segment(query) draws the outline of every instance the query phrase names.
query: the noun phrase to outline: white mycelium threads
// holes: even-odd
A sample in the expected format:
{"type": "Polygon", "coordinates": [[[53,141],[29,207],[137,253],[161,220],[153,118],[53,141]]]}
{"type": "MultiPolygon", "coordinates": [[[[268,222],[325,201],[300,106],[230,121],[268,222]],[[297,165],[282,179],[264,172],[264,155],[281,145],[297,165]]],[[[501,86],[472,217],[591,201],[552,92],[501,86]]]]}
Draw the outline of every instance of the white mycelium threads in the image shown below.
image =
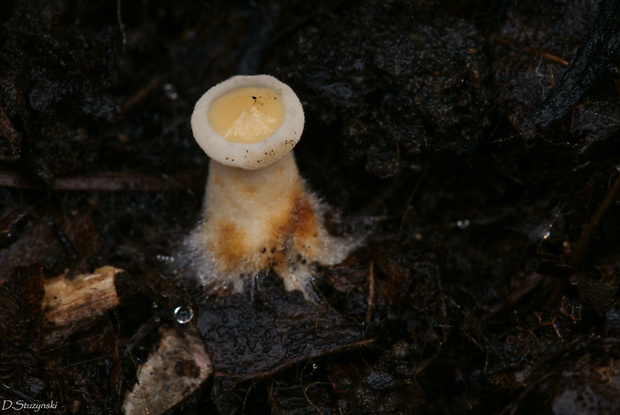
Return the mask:
{"type": "Polygon", "coordinates": [[[205,93],[196,104],[191,120],[192,128],[196,141],[211,159],[204,206],[203,220],[185,242],[202,283],[217,288],[230,288],[238,292],[242,291],[246,279],[271,268],[282,278],[287,290],[301,290],[307,298],[311,292],[311,263],[334,265],[343,261],[356,245],[354,241],[331,236],[324,227],[322,207],[316,197],[306,190],[300,176],[291,150],[299,140],[304,126],[304,115],[301,103],[291,88],[269,75],[236,76],[215,86],[205,93]]]}

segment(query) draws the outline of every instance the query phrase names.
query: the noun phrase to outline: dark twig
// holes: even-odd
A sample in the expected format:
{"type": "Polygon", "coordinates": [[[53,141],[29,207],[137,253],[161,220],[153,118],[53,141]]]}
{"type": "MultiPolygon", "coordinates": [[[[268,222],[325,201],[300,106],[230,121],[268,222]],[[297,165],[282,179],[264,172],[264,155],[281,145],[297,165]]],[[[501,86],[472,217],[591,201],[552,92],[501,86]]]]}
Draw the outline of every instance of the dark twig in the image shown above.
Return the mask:
{"type": "Polygon", "coordinates": [[[368,279],[369,289],[367,307],[367,311],[365,321],[368,324],[371,318],[374,305],[375,288],[374,271],[374,263],[371,259],[369,266],[369,272],[368,279]]]}
{"type": "Polygon", "coordinates": [[[0,187],[7,187],[33,189],[44,189],[74,191],[173,191],[196,190],[204,187],[206,175],[204,171],[197,171],[178,173],[170,176],[149,174],[138,172],[109,172],[85,174],[80,176],[54,178],[48,186],[30,177],[14,171],[0,171],[0,187]]]}
{"type": "Polygon", "coordinates": [[[543,282],[545,278],[539,274],[532,274],[526,278],[519,288],[513,291],[496,304],[485,314],[483,319],[485,322],[491,319],[501,312],[513,306],[525,296],[531,292],[543,282]]]}
{"type": "Polygon", "coordinates": [[[121,107],[122,112],[126,112],[132,109],[143,100],[160,85],[161,81],[158,77],[153,77],[148,84],[138,91],[124,102],[121,107]]]}
{"type": "Polygon", "coordinates": [[[131,355],[132,351],[140,341],[141,341],[149,334],[158,328],[159,326],[158,316],[154,315],[139,328],[126,343],[122,356],[124,358],[131,355]]]}
{"type": "Polygon", "coordinates": [[[524,53],[531,55],[538,56],[548,61],[559,64],[565,67],[569,66],[569,64],[566,60],[562,58],[543,51],[537,48],[528,47],[520,48],[512,41],[499,36],[493,36],[492,39],[494,42],[502,44],[518,51],[524,53]]]}
{"type": "Polygon", "coordinates": [[[6,113],[1,104],[0,107],[0,160],[15,161],[20,159],[22,134],[16,130],[13,124],[6,113]]]}
{"type": "MultiPolygon", "coordinates": [[[[580,262],[588,249],[593,238],[600,225],[605,214],[609,208],[614,202],[620,192],[620,174],[614,182],[611,188],[604,199],[583,229],[579,238],[573,249],[573,254],[569,261],[569,265],[576,267],[580,262]]],[[[546,303],[547,306],[555,305],[562,294],[567,283],[567,279],[558,279],[555,284],[553,289],[546,303]]]]}
{"type": "Polygon", "coordinates": [[[10,233],[13,228],[29,213],[25,208],[19,207],[6,215],[0,219],[0,236],[6,235],[6,234],[10,233]]]}
{"type": "Polygon", "coordinates": [[[544,130],[553,122],[562,118],[601,77],[620,51],[620,0],[604,0],[600,3],[598,16],[590,29],[578,51],[568,67],[564,72],[560,81],[550,92],[541,107],[536,110],[532,116],[535,125],[544,130]]]}
{"type": "Polygon", "coordinates": [[[580,262],[588,248],[595,233],[599,227],[606,212],[616,199],[620,191],[620,174],[614,182],[611,188],[608,192],[605,198],[584,228],[573,250],[573,255],[569,264],[575,266],[580,262]]]}

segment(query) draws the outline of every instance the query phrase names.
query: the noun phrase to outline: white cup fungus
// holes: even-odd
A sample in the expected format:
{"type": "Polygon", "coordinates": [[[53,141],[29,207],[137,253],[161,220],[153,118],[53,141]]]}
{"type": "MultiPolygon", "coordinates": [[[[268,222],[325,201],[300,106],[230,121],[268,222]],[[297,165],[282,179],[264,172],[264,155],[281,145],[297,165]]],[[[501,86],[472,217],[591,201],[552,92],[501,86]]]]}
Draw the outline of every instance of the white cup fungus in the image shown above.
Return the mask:
{"type": "Polygon", "coordinates": [[[204,203],[203,219],[185,242],[202,284],[217,288],[229,288],[237,292],[242,291],[246,279],[272,269],[281,277],[287,290],[301,290],[307,298],[311,295],[312,264],[333,265],[341,263],[356,245],[353,240],[331,236],[324,226],[323,214],[325,209],[315,196],[307,190],[297,168],[292,150],[303,132],[304,116],[302,105],[292,89],[272,76],[257,75],[253,76],[235,76],[211,88],[197,101],[191,120],[193,134],[198,143],[211,159],[204,203]]]}

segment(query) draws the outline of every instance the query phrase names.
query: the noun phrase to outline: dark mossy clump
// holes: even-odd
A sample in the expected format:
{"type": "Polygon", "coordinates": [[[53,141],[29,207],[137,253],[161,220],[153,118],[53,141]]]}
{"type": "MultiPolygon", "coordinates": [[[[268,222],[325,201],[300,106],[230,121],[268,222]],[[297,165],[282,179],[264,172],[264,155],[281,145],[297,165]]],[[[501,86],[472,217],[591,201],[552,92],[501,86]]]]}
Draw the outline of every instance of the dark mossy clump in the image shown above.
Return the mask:
{"type": "MultiPolygon", "coordinates": [[[[48,181],[57,175],[90,169],[98,160],[105,140],[109,139],[111,123],[118,117],[120,98],[110,90],[117,82],[115,67],[118,50],[118,31],[111,25],[90,25],[80,22],[80,7],[63,1],[41,2],[17,1],[6,7],[0,29],[2,41],[0,48],[0,94],[4,111],[17,130],[23,134],[20,152],[22,157],[14,157],[13,161],[20,159],[30,166],[31,171],[39,178],[48,181]]],[[[113,15],[107,21],[113,21],[113,15]]]]}
{"type": "Polygon", "coordinates": [[[276,72],[302,94],[306,100],[308,112],[322,124],[335,127],[348,161],[363,160],[367,171],[382,177],[392,176],[404,169],[426,167],[433,156],[447,152],[468,157],[482,137],[488,134],[490,125],[489,78],[489,62],[484,50],[484,40],[474,22],[442,13],[430,18],[419,20],[419,13],[411,13],[396,5],[388,6],[372,2],[366,2],[346,8],[346,14],[338,7],[311,21],[288,42],[279,45],[276,72]]]}

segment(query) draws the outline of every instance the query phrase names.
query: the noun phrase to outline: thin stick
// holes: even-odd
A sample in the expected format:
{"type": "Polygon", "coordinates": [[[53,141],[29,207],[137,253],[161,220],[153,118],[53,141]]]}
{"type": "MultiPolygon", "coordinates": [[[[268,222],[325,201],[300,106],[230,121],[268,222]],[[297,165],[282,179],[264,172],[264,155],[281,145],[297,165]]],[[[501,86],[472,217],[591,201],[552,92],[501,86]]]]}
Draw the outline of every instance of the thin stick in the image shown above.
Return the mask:
{"type": "Polygon", "coordinates": [[[569,62],[562,58],[540,50],[536,48],[529,47],[519,48],[510,40],[497,36],[493,36],[492,39],[493,41],[504,45],[514,49],[520,52],[540,57],[551,62],[559,64],[565,67],[569,66],[569,62]]]}
{"type": "Polygon", "coordinates": [[[374,261],[371,260],[369,266],[369,271],[368,282],[369,286],[368,303],[366,316],[365,321],[368,324],[370,321],[374,304],[375,289],[374,272],[374,261]]]}
{"type": "Polygon", "coordinates": [[[168,176],[125,171],[86,174],[78,176],[62,177],[55,178],[47,185],[21,173],[14,171],[0,171],[0,187],[6,187],[32,189],[44,189],[74,191],[181,191],[195,189],[200,189],[204,187],[206,174],[202,171],[197,170],[193,172],[183,172],[168,176]]]}
{"type": "Polygon", "coordinates": [[[569,263],[574,266],[580,262],[587,250],[595,233],[600,225],[605,214],[609,208],[615,201],[620,191],[620,174],[616,179],[614,183],[603,201],[595,212],[590,220],[586,225],[575,246],[573,251],[573,255],[569,263]]]}

